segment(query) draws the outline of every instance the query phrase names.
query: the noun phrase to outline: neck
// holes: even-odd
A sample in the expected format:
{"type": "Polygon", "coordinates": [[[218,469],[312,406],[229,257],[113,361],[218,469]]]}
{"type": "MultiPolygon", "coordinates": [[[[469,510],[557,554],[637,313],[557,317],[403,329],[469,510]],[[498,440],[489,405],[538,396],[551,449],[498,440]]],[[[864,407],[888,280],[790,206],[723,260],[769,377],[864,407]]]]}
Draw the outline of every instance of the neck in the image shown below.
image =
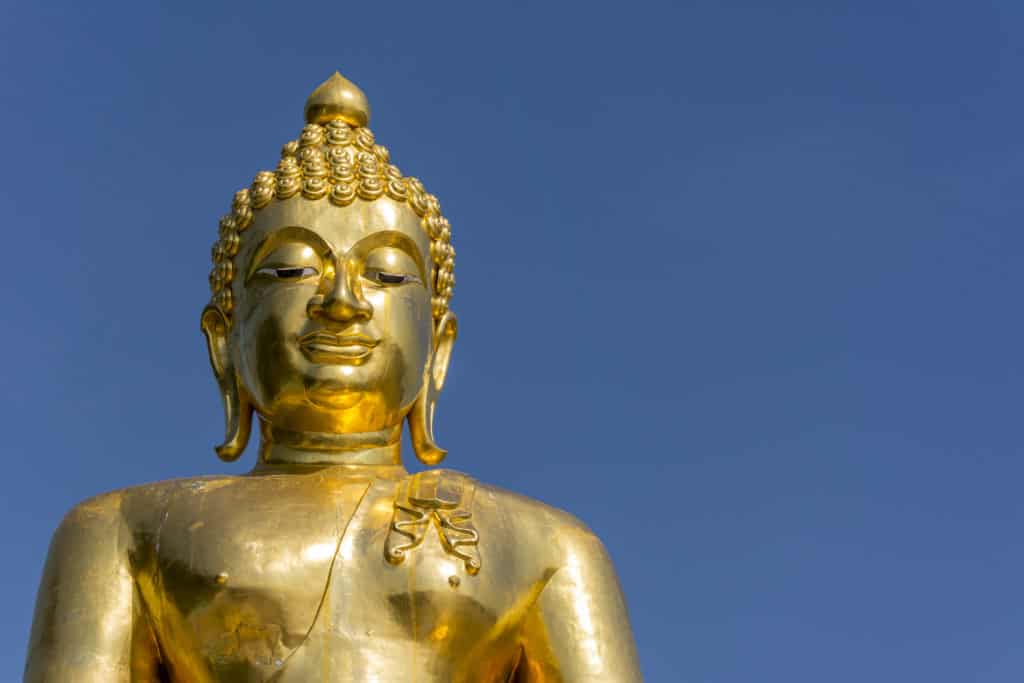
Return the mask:
{"type": "Polygon", "coordinates": [[[259,453],[259,465],[302,465],[401,466],[400,449],[401,424],[379,431],[349,434],[339,434],[299,432],[278,428],[262,420],[260,424],[261,438],[259,453]]]}

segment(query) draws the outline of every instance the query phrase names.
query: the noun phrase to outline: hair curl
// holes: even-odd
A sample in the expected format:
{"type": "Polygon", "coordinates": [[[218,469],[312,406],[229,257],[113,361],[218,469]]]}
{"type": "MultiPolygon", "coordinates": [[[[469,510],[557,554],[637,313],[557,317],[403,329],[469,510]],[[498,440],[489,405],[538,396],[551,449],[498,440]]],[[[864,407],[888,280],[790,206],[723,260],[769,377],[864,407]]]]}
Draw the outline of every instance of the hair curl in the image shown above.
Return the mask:
{"type": "Polygon", "coordinates": [[[219,219],[219,238],[212,247],[213,268],[210,274],[211,304],[221,311],[230,324],[234,301],[231,287],[236,269],[233,258],[239,253],[242,233],[253,223],[254,213],[275,199],[285,200],[300,194],[304,199],[317,200],[325,198],[335,205],[346,206],[358,199],[372,201],[386,195],[395,201],[407,203],[421,219],[421,225],[431,240],[430,257],[434,267],[431,288],[432,316],[439,321],[448,309],[455,282],[454,273],[455,250],[451,244],[450,224],[441,214],[438,198],[426,192],[418,178],[403,176],[397,167],[391,164],[388,150],[375,142],[374,134],[366,127],[353,127],[338,118],[323,125],[312,123],[305,126],[298,140],[290,141],[283,146],[277,170],[258,172],[251,186],[235,193],[231,213],[219,219]]]}

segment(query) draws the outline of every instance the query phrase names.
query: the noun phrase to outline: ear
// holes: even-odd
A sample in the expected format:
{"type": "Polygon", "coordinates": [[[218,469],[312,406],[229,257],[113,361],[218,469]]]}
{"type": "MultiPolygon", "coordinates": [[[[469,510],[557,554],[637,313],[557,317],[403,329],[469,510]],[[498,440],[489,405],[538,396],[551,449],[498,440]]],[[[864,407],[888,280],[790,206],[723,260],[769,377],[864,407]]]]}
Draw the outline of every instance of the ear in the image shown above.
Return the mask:
{"type": "Polygon", "coordinates": [[[229,326],[227,318],[220,309],[210,304],[203,311],[201,318],[201,327],[207,342],[210,362],[220,390],[225,412],[226,434],[224,443],[214,449],[222,460],[230,462],[236,460],[245,449],[251,432],[252,408],[240,388],[232,361],[228,342],[229,326]]]}
{"type": "Polygon", "coordinates": [[[433,423],[436,405],[438,399],[446,378],[453,348],[457,335],[457,320],[454,312],[448,311],[437,324],[435,329],[432,352],[425,368],[423,386],[408,416],[411,440],[417,458],[427,465],[436,465],[443,460],[448,452],[436,445],[433,434],[433,423]]]}

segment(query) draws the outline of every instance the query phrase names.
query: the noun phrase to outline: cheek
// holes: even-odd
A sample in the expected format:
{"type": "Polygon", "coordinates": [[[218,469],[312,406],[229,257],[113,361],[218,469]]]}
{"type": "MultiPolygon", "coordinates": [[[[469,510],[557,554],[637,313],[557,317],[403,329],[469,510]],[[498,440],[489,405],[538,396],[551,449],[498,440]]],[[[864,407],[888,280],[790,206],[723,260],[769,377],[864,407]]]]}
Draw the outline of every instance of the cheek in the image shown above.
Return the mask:
{"type": "Polygon", "coordinates": [[[430,315],[429,297],[422,288],[407,287],[403,290],[383,291],[374,292],[368,296],[374,308],[374,321],[403,360],[403,375],[421,375],[429,353],[432,335],[432,323],[430,315]]]}
{"type": "MultiPolygon", "coordinates": [[[[310,299],[315,293],[315,287],[307,284],[295,284],[270,287],[255,287],[243,292],[237,319],[241,327],[247,329],[250,335],[247,339],[254,340],[268,328],[276,328],[293,333],[307,320],[307,306],[310,299]]],[[[266,340],[260,339],[259,344],[266,340]]]]}
{"type": "Polygon", "coordinates": [[[292,373],[290,369],[294,362],[289,351],[294,346],[288,343],[291,338],[296,337],[306,319],[306,305],[313,291],[302,291],[308,288],[297,286],[248,290],[244,294],[237,311],[236,325],[237,335],[234,344],[236,363],[244,383],[259,407],[266,408],[292,373]]]}

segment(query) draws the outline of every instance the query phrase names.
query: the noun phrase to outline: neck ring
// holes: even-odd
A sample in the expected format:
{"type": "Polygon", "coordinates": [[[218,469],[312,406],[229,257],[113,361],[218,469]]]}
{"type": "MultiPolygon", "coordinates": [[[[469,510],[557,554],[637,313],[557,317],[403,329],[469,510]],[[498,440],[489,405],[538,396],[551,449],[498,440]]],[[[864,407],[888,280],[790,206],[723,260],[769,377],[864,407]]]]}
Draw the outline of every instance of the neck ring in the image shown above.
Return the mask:
{"type": "Polygon", "coordinates": [[[259,461],[266,464],[304,464],[327,465],[334,464],[357,465],[401,465],[400,448],[401,424],[380,431],[346,434],[300,432],[279,428],[261,420],[260,424],[261,438],[259,461]]]}

